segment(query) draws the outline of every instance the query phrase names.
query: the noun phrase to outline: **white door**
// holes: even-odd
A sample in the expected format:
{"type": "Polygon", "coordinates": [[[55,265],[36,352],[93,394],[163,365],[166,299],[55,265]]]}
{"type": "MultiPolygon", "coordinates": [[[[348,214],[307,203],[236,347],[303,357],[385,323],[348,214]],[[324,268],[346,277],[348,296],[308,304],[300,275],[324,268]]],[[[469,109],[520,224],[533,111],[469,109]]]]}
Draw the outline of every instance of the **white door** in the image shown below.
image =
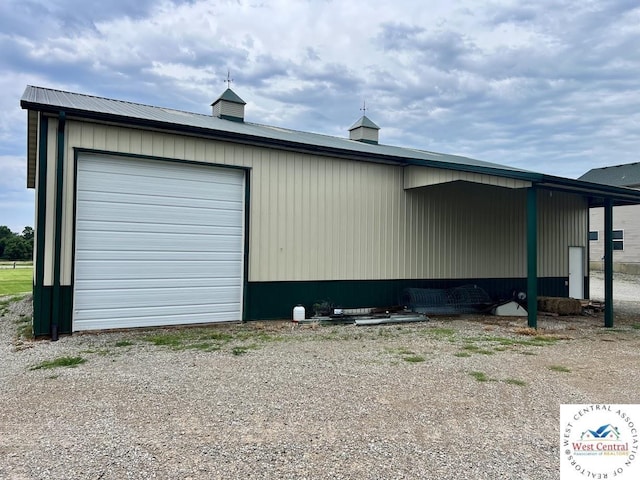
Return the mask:
{"type": "Polygon", "coordinates": [[[584,247],[569,247],[569,297],[577,299],[584,299],[584,247]]]}
{"type": "Polygon", "coordinates": [[[244,170],[104,155],[83,154],[78,157],[77,173],[74,292],[73,331],[82,330],[235,321],[242,319],[244,220],[244,170]]]}

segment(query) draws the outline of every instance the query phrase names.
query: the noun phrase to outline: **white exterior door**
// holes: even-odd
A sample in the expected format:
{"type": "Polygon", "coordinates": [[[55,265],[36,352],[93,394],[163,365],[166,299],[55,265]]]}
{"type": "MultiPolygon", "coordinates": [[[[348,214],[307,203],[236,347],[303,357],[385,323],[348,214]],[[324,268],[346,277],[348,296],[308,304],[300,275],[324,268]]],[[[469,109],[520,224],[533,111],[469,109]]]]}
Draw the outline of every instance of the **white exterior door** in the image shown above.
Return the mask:
{"type": "Polygon", "coordinates": [[[77,170],[74,292],[73,331],[99,329],[203,323],[242,320],[245,177],[243,170],[181,163],[102,155],[84,154],[78,157],[77,170]]]}
{"type": "Polygon", "coordinates": [[[584,247],[569,247],[569,297],[577,299],[584,299],[584,247]]]}

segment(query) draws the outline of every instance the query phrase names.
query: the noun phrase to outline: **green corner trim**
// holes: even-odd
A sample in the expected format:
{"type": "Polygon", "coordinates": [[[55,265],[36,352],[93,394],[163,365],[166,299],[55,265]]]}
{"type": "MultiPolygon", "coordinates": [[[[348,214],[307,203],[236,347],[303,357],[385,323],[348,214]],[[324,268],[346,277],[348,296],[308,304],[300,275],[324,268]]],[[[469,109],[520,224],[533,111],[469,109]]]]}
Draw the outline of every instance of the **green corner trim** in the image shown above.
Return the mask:
{"type": "Polygon", "coordinates": [[[66,116],[64,111],[60,111],[58,119],[57,140],[56,169],[55,226],[54,230],[53,281],[53,290],[51,328],[51,335],[54,340],[60,331],[62,310],[61,273],[61,255],[62,233],[63,189],[64,185],[64,162],[65,130],[66,116]]]}
{"type": "Polygon", "coordinates": [[[527,227],[527,298],[528,326],[531,328],[537,328],[537,303],[538,291],[537,286],[538,282],[537,267],[537,189],[532,187],[527,190],[527,200],[526,213],[527,217],[526,221],[527,227]]]}
{"type": "Polygon", "coordinates": [[[611,198],[605,199],[604,214],[604,273],[605,319],[605,327],[610,328],[614,327],[613,300],[613,204],[611,198]]]}

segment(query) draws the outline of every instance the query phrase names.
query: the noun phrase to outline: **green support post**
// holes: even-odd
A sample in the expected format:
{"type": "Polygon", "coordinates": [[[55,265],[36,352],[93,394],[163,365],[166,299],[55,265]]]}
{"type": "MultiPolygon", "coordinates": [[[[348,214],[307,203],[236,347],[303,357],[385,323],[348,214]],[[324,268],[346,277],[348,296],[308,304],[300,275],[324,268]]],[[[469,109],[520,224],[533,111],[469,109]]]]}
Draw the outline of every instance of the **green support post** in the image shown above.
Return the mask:
{"type": "Polygon", "coordinates": [[[613,305],[613,206],[611,198],[606,198],[604,206],[604,285],[605,307],[605,328],[612,328],[614,324],[613,305]]]}
{"type": "Polygon", "coordinates": [[[538,294],[537,289],[537,211],[537,190],[534,186],[527,190],[527,300],[528,326],[531,328],[537,328],[537,298],[538,294]]]}

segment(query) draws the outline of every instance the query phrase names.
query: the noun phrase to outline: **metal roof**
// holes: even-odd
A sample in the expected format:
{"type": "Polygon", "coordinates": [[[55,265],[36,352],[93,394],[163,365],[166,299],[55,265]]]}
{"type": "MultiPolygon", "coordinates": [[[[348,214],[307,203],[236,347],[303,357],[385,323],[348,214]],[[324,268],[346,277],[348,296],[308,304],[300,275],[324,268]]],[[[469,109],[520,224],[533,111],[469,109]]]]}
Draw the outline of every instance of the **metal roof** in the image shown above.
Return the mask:
{"type": "Polygon", "coordinates": [[[580,177],[579,180],[599,183],[608,185],[624,187],[640,187],[640,162],[619,165],[592,169],[580,177]]]}
{"type": "MultiPolygon", "coordinates": [[[[323,155],[335,156],[354,160],[402,165],[417,165],[505,177],[529,181],[541,188],[559,190],[579,194],[588,198],[590,206],[601,206],[606,198],[612,199],[617,204],[640,204],[640,191],[614,186],[553,176],[461,156],[432,152],[424,150],[361,142],[344,138],[305,132],[247,122],[236,122],[212,116],[141,104],[33,86],[27,86],[20,103],[23,109],[57,115],[63,112],[68,119],[76,118],[119,123],[147,128],[153,128],[201,136],[224,141],[323,155]]],[[[35,152],[30,149],[29,162],[35,163],[35,152]]]]}
{"type": "Polygon", "coordinates": [[[379,127],[365,115],[363,115],[360,119],[353,124],[349,129],[350,131],[356,128],[363,127],[370,128],[378,130],[380,130],[380,127],[379,127]]]}
{"type": "Polygon", "coordinates": [[[218,102],[218,101],[223,100],[234,103],[245,105],[247,103],[241,99],[235,92],[229,88],[227,88],[219,98],[215,100],[212,104],[213,105],[218,102]]]}
{"type": "Polygon", "coordinates": [[[379,144],[369,144],[344,138],[300,131],[248,122],[235,122],[203,114],[185,112],[177,110],[87,95],[32,86],[28,86],[25,91],[21,100],[21,107],[28,109],[51,111],[56,113],[60,110],[64,110],[68,116],[74,113],[94,115],[100,114],[123,119],[133,119],[163,124],[167,126],[175,126],[190,127],[195,129],[274,140],[295,144],[360,153],[366,155],[383,156],[396,161],[403,159],[432,161],[441,163],[474,166],[514,172],[528,172],[516,168],[459,156],[379,144]]]}

